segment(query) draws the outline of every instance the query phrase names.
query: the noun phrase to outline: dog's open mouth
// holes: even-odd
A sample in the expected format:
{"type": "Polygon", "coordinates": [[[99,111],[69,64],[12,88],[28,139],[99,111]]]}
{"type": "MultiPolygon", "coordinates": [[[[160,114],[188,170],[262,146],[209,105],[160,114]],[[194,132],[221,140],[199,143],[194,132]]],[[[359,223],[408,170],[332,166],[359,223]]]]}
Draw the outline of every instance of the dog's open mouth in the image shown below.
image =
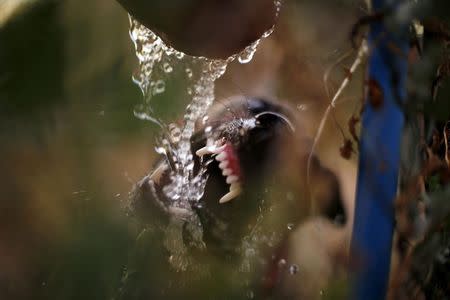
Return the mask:
{"type": "MultiPolygon", "coordinates": [[[[241,196],[249,186],[258,187],[257,181],[264,175],[265,167],[274,164],[282,139],[290,137],[294,130],[290,120],[285,111],[282,107],[265,100],[253,99],[233,99],[222,106],[220,103],[213,108],[206,123],[199,124],[196,133],[191,140],[191,149],[195,155],[194,176],[206,171],[208,176],[207,183],[203,197],[199,202],[202,207],[206,202],[208,207],[212,205],[215,209],[217,204],[227,204],[241,196]]],[[[153,191],[164,206],[170,206],[162,190],[170,183],[171,162],[167,161],[159,164],[149,178],[153,181],[154,187],[153,191]]]]}
{"type": "Polygon", "coordinates": [[[210,146],[206,146],[196,151],[196,156],[202,157],[205,155],[212,155],[219,164],[218,166],[221,170],[222,174],[225,178],[226,183],[229,185],[229,190],[224,196],[219,199],[219,203],[225,203],[230,201],[234,199],[240,195],[242,190],[241,183],[242,174],[239,159],[234,147],[230,142],[223,140],[217,140],[214,144],[210,146]]]}

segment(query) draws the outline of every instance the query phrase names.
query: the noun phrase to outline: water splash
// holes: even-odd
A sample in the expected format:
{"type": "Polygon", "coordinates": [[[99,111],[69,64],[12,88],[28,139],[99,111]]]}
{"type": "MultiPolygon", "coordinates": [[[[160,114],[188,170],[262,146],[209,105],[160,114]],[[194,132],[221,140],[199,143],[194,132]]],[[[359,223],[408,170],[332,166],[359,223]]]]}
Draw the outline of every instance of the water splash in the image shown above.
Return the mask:
{"type": "MultiPolygon", "coordinates": [[[[252,60],[255,53],[259,45],[262,40],[268,37],[273,33],[275,26],[274,24],[272,27],[262,34],[261,38],[255,41],[251,44],[246,47],[243,51],[238,54],[237,53],[238,62],[242,64],[244,64],[248,63],[252,60]]],[[[276,13],[276,18],[278,17],[280,10],[282,2],[281,0],[275,0],[274,3],[275,3],[276,13]]]]}
{"type": "Polygon", "coordinates": [[[298,265],[294,264],[292,264],[291,266],[290,264],[289,270],[289,274],[294,275],[298,273],[299,272],[299,268],[298,265]]]}
{"type": "Polygon", "coordinates": [[[139,64],[139,69],[133,80],[140,88],[144,97],[143,103],[135,108],[135,116],[141,119],[156,122],[163,130],[163,137],[159,145],[165,149],[161,152],[173,162],[172,166],[171,183],[164,188],[165,195],[174,202],[174,206],[190,209],[190,202],[199,200],[203,194],[204,187],[206,180],[204,172],[193,173],[194,162],[190,147],[190,141],[195,129],[195,122],[204,115],[214,100],[214,82],[223,75],[226,70],[227,64],[235,58],[233,57],[226,60],[210,59],[203,57],[195,57],[187,55],[168,46],[155,34],[130,16],[130,37],[134,43],[139,64]],[[184,124],[181,128],[173,124],[166,125],[154,112],[151,105],[151,101],[154,96],[164,93],[166,89],[165,78],[178,66],[185,66],[184,73],[188,87],[185,93],[191,98],[184,117],[184,124]]]}
{"type": "Polygon", "coordinates": [[[139,61],[139,69],[133,80],[140,88],[144,97],[144,102],[136,107],[134,113],[136,117],[156,123],[163,129],[163,137],[159,145],[165,149],[161,152],[173,162],[172,166],[171,183],[164,188],[165,195],[174,202],[174,206],[190,209],[190,203],[197,201],[202,197],[206,179],[204,168],[197,174],[193,174],[194,162],[190,147],[190,141],[195,129],[195,123],[204,116],[214,100],[215,81],[225,73],[228,64],[237,58],[240,63],[247,63],[251,61],[261,40],[267,37],[273,32],[273,28],[264,33],[262,37],[247,47],[240,53],[224,60],[190,56],[178,51],[167,45],[154,33],[136,20],[130,16],[130,36],[135,46],[136,54],[139,61]],[[154,96],[164,93],[166,89],[165,77],[174,71],[176,66],[187,66],[183,68],[188,87],[185,92],[191,99],[184,116],[184,125],[180,128],[173,124],[167,125],[155,114],[152,108],[151,101],[154,96]],[[173,137],[173,132],[177,132],[177,136],[173,137]]]}
{"type": "Polygon", "coordinates": [[[249,63],[252,59],[258,47],[261,40],[259,38],[258,40],[254,42],[248,46],[238,55],[238,59],[239,63],[244,64],[249,63]]]}
{"type": "MultiPolygon", "coordinates": [[[[138,72],[133,76],[133,80],[140,88],[143,95],[143,102],[135,107],[134,114],[137,118],[155,123],[162,129],[162,137],[156,148],[157,152],[165,157],[170,163],[170,183],[163,188],[164,193],[173,208],[186,210],[192,217],[191,223],[197,222],[190,204],[197,202],[203,195],[207,179],[206,166],[202,166],[198,172],[194,173],[194,159],[191,150],[191,138],[194,132],[197,120],[201,120],[206,123],[206,113],[214,100],[215,81],[225,73],[228,64],[237,58],[240,63],[247,63],[251,61],[261,40],[268,37],[273,31],[273,27],[263,34],[261,38],[247,47],[243,51],[224,60],[190,56],[167,45],[154,33],[136,20],[130,16],[130,37],[134,44],[139,64],[138,72]],[[168,91],[166,79],[174,73],[181,73],[186,83],[185,96],[190,102],[187,107],[184,116],[184,124],[180,126],[175,124],[166,124],[152,109],[152,99],[168,91]]],[[[275,0],[276,14],[278,14],[281,4],[281,0],[275,0]]],[[[182,249],[182,244],[171,247],[167,247],[182,249]]],[[[175,230],[170,231],[175,239],[175,230]]],[[[177,253],[184,253],[185,251],[181,249],[177,253]]],[[[174,261],[179,259],[173,256],[174,261]]],[[[185,263],[180,263],[184,268],[185,263]]],[[[207,137],[209,132],[205,132],[207,137]]]]}
{"type": "Polygon", "coordinates": [[[294,224],[293,223],[289,223],[288,222],[287,227],[288,230],[292,230],[294,228],[294,224]]]}

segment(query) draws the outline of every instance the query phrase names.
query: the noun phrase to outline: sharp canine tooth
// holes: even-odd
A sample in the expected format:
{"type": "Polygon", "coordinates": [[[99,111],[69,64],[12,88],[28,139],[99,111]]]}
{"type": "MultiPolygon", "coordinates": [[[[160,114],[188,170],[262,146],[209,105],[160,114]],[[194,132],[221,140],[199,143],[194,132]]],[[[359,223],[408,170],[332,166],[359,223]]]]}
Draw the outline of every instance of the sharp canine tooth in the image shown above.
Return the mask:
{"type": "Polygon", "coordinates": [[[216,160],[221,161],[225,160],[226,158],[226,153],[222,151],[221,153],[216,156],[216,160]]]}
{"type": "MultiPolygon", "coordinates": [[[[227,169],[221,168],[223,169],[222,174],[224,176],[228,176],[232,174],[232,170],[231,169],[227,169]]],[[[220,165],[219,166],[220,168],[220,165]]]]}
{"type": "Polygon", "coordinates": [[[222,197],[218,202],[222,204],[230,201],[237,197],[241,192],[240,186],[238,184],[238,187],[232,190],[230,188],[230,191],[222,197]]]}
{"type": "Polygon", "coordinates": [[[231,175],[227,177],[226,182],[227,184],[231,184],[236,182],[238,181],[238,177],[235,175],[231,175]]]}
{"type": "Polygon", "coordinates": [[[211,146],[206,146],[201,148],[196,151],[196,155],[200,157],[201,157],[207,154],[218,154],[222,152],[225,148],[225,145],[218,147],[215,145],[209,145],[211,146]]]}
{"type": "Polygon", "coordinates": [[[157,182],[159,181],[162,175],[168,168],[168,166],[167,165],[163,163],[155,169],[149,177],[152,181],[157,182]]]}
{"type": "Polygon", "coordinates": [[[241,187],[239,183],[237,182],[235,182],[231,184],[230,187],[230,191],[239,190],[239,192],[241,191],[241,187]]]}
{"type": "Polygon", "coordinates": [[[216,146],[213,151],[213,152],[217,154],[223,152],[224,148],[225,150],[225,145],[223,145],[217,148],[216,146]]]}
{"type": "Polygon", "coordinates": [[[222,161],[219,165],[219,168],[223,169],[222,170],[226,168],[229,162],[226,160],[222,161]]]}
{"type": "Polygon", "coordinates": [[[201,157],[207,154],[210,154],[215,153],[211,151],[210,147],[205,146],[205,147],[202,148],[196,151],[196,155],[200,157],[201,157]]]}

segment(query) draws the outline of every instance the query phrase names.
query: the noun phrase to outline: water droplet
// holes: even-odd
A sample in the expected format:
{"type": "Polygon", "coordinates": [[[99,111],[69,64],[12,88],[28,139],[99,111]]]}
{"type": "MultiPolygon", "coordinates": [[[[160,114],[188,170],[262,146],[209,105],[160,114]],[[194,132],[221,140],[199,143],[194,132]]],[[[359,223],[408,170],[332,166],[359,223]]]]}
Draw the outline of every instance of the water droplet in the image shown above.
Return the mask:
{"type": "Polygon", "coordinates": [[[294,224],[293,223],[289,223],[288,222],[287,227],[288,230],[292,230],[294,228],[294,224]]]}
{"type": "Polygon", "coordinates": [[[298,273],[299,269],[298,265],[294,264],[292,264],[289,268],[289,273],[292,275],[294,275],[298,273]]]}
{"type": "Polygon", "coordinates": [[[202,209],[203,208],[203,204],[199,202],[198,202],[194,204],[194,207],[198,209],[202,209]]]}
{"type": "Polygon", "coordinates": [[[177,143],[180,141],[181,137],[182,134],[180,129],[176,124],[172,123],[170,124],[169,125],[170,138],[172,142],[173,143],[177,143]]]}
{"type": "Polygon", "coordinates": [[[276,16],[277,18],[281,9],[282,4],[282,0],[274,0],[274,2],[276,10],[276,16]]]}
{"type": "Polygon", "coordinates": [[[238,54],[238,59],[239,63],[244,64],[249,63],[252,59],[260,42],[260,39],[258,39],[250,45],[245,48],[242,52],[238,54]]]}
{"type": "Polygon", "coordinates": [[[285,259],[280,259],[278,262],[278,267],[280,267],[280,268],[285,266],[287,263],[285,259]]]}
{"type": "Polygon", "coordinates": [[[308,108],[309,107],[305,104],[298,104],[297,107],[298,110],[301,111],[306,111],[308,108]]]}
{"type": "Polygon", "coordinates": [[[165,73],[169,73],[173,71],[173,69],[171,65],[167,63],[164,63],[163,65],[163,69],[165,73]]]}
{"type": "Polygon", "coordinates": [[[262,38],[266,38],[268,37],[273,33],[275,26],[272,26],[270,29],[263,33],[262,38]]]}
{"type": "Polygon", "coordinates": [[[188,78],[192,78],[193,74],[192,70],[190,68],[186,68],[185,71],[187,75],[188,78]]]}
{"type": "Polygon", "coordinates": [[[165,155],[166,153],[166,149],[163,147],[157,147],[156,146],[155,151],[159,154],[165,155]]]}
{"type": "Polygon", "coordinates": [[[159,80],[154,83],[153,92],[154,95],[163,93],[165,90],[165,82],[163,80],[159,80]]]}

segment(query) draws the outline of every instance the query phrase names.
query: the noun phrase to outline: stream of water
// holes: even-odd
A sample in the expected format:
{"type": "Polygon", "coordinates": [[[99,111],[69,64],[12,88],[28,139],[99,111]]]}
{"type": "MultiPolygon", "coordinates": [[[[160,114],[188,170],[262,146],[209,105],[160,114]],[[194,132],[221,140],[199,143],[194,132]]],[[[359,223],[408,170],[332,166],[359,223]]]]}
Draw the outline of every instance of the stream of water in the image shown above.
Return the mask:
{"type": "MultiPolygon", "coordinates": [[[[134,82],[139,86],[143,94],[143,102],[136,106],[134,113],[136,117],[153,122],[161,127],[163,136],[156,150],[159,154],[166,156],[172,162],[171,183],[164,188],[165,196],[173,201],[173,206],[190,210],[191,201],[197,201],[202,197],[206,181],[205,167],[195,175],[193,171],[194,165],[193,155],[191,151],[191,138],[194,132],[196,121],[204,117],[208,109],[212,104],[215,98],[214,92],[215,81],[225,73],[228,64],[236,59],[241,63],[250,63],[262,39],[267,38],[273,32],[273,28],[264,33],[262,37],[247,47],[240,53],[232,56],[225,60],[191,56],[176,50],[163,42],[157,35],[130,16],[130,36],[135,46],[136,54],[139,61],[139,70],[133,77],[134,82]],[[166,91],[166,79],[178,66],[184,66],[183,74],[187,83],[186,96],[190,98],[184,116],[184,124],[180,126],[173,123],[167,124],[155,114],[152,108],[152,98],[166,91]]],[[[277,1],[277,11],[280,3],[277,1]]],[[[206,122],[206,117],[202,120],[206,122]]]]}
{"type": "MultiPolygon", "coordinates": [[[[156,148],[157,152],[170,162],[170,183],[162,189],[172,208],[187,211],[183,218],[190,218],[190,224],[199,224],[197,217],[190,208],[192,203],[199,200],[203,195],[207,179],[206,166],[201,166],[200,171],[194,173],[194,155],[191,151],[191,138],[195,129],[195,125],[198,120],[207,121],[206,112],[213,103],[215,98],[215,81],[225,73],[228,64],[236,60],[241,64],[250,63],[261,41],[269,36],[273,31],[273,27],[241,52],[232,56],[225,60],[191,56],[179,51],[164,43],[157,35],[130,16],[130,37],[134,44],[139,64],[138,72],[133,76],[133,80],[141,89],[144,101],[135,107],[134,113],[136,117],[153,122],[161,128],[162,136],[156,148]],[[153,98],[166,92],[167,80],[174,76],[174,73],[181,74],[186,85],[183,96],[187,98],[188,104],[185,111],[182,126],[172,123],[168,124],[153,111],[153,98]]],[[[182,239],[178,237],[181,232],[181,223],[187,220],[173,220],[167,231],[166,241],[167,247],[172,252],[173,264],[179,269],[184,269],[189,262],[184,259],[185,248],[181,245],[182,239]]],[[[198,236],[198,241],[201,245],[202,228],[193,229],[193,235],[198,236]]],[[[275,0],[277,16],[281,5],[281,0],[275,0]]],[[[210,128],[206,127],[205,131],[207,138],[210,128]]],[[[208,139],[207,143],[214,143],[208,139]]]]}

